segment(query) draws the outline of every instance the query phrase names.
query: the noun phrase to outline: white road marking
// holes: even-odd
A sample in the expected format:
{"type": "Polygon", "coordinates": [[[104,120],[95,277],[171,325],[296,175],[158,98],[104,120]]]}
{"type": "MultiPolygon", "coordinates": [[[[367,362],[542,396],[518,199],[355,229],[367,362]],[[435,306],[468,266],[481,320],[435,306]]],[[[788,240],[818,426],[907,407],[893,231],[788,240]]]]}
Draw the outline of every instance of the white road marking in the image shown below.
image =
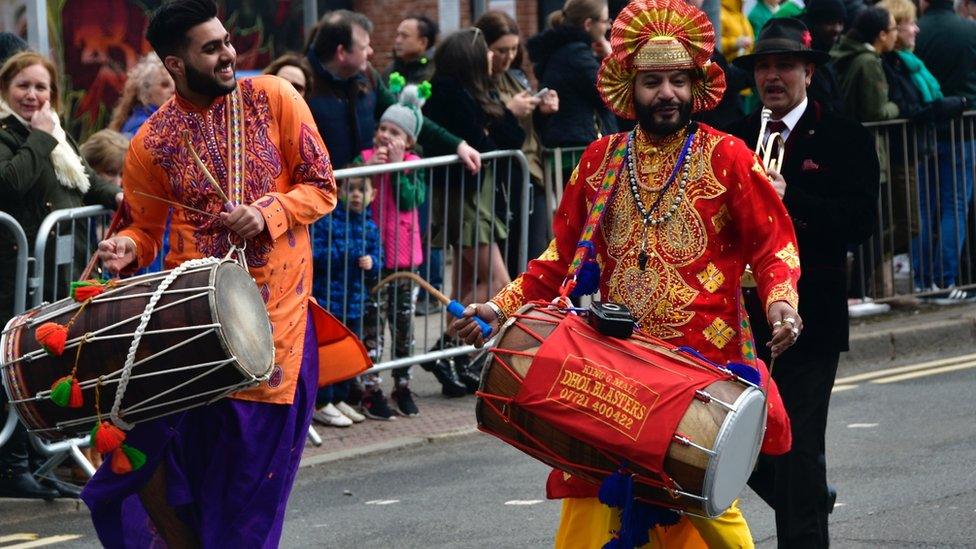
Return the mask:
{"type": "Polygon", "coordinates": [[[365,502],[366,505],[388,505],[397,503],[401,500],[391,499],[389,500],[373,500],[365,502]]]}
{"type": "Polygon", "coordinates": [[[81,535],[59,535],[55,536],[52,536],[40,538],[30,541],[13,545],[6,546],[2,549],[27,549],[46,546],[73,540],[81,538],[81,535]]]}
{"type": "Polygon", "coordinates": [[[837,502],[836,504],[835,502],[834,508],[842,507],[847,505],[848,504],[844,503],[837,502]]]}
{"type": "Polygon", "coordinates": [[[29,541],[37,539],[40,535],[33,533],[18,533],[16,534],[0,536],[0,543],[6,543],[16,541],[29,541]]]}
{"type": "Polygon", "coordinates": [[[976,367],[976,361],[934,368],[922,371],[911,372],[872,380],[871,383],[878,384],[884,384],[897,382],[929,376],[968,369],[976,367]]]}
{"type": "Polygon", "coordinates": [[[535,505],[543,502],[543,500],[511,500],[505,502],[504,505],[519,506],[524,506],[535,505]]]}
{"type": "Polygon", "coordinates": [[[832,393],[841,392],[854,389],[858,387],[858,385],[835,385],[832,389],[832,393]]]}
{"type": "Polygon", "coordinates": [[[878,426],[878,423],[852,423],[847,425],[847,427],[852,429],[859,428],[873,428],[878,426]]]}
{"type": "Polygon", "coordinates": [[[893,375],[925,370],[938,367],[966,362],[976,361],[976,354],[966,355],[936,360],[917,364],[879,370],[836,379],[834,384],[841,385],[855,383],[893,375]]]}

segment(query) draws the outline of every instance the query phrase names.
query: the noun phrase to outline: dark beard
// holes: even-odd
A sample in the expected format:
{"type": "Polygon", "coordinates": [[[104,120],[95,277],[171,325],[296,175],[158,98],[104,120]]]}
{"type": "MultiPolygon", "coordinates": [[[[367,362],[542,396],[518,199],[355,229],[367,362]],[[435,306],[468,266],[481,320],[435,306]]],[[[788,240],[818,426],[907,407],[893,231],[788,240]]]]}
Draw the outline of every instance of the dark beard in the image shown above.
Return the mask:
{"type": "Polygon", "coordinates": [[[229,94],[235,89],[237,84],[236,78],[229,84],[223,84],[213,75],[198,71],[187,62],[185,65],[185,71],[188,88],[195,93],[208,97],[214,98],[229,94]]]}
{"type": "Polygon", "coordinates": [[[659,122],[654,119],[654,115],[655,109],[663,105],[643,105],[636,102],[634,105],[639,125],[644,132],[650,135],[662,137],[672,134],[684,128],[689,123],[692,108],[691,101],[682,103],[676,101],[671,104],[677,104],[679,109],[678,118],[675,122],[659,122]]]}

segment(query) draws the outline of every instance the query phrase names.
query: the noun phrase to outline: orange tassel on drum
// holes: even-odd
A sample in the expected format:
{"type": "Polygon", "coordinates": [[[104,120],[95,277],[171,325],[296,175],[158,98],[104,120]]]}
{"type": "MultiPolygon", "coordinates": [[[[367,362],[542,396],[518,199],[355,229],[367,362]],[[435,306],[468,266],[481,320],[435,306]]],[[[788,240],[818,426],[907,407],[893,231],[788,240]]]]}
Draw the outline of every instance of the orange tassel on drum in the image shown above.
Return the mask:
{"type": "Polygon", "coordinates": [[[61,356],[64,350],[68,332],[68,327],[52,322],[46,322],[38,327],[35,331],[35,337],[37,341],[47,352],[53,356],[61,356]]]}
{"type": "Polygon", "coordinates": [[[104,292],[107,286],[98,280],[87,280],[85,281],[76,281],[71,283],[71,297],[77,302],[83,302],[104,292]]]}
{"type": "Polygon", "coordinates": [[[95,448],[98,452],[104,454],[112,452],[120,448],[126,437],[125,433],[113,424],[107,421],[103,421],[94,427],[91,432],[90,439],[91,446],[95,448]]]}
{"type": "Polygon", "coordinates": [[[77,377],[72,376],[70,396],[68,403],[68,408],[81,408],[84,403],[83,394],[77,377]]]}
{"type": "Polygon", "coordinates": [[[116,474],[126,474],[130,472],[138,470],[143,467],[146,461],[146,457],[144,453],[139,450],[124,444],[112,452],[111,465],[111,470],[116,474]]]}

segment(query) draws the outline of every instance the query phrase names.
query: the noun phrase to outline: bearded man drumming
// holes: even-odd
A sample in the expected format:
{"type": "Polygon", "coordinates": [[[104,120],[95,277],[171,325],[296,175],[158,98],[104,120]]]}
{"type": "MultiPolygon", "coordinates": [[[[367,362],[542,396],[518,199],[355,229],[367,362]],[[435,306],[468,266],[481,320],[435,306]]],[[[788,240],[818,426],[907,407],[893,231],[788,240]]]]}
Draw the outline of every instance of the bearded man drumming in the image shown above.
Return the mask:
{"type": "MultiPolygon", "coordinates": [[[[604,101],[618,116],[639,121],[634,131],[607,136],[588,146],[569,181],[554,220],[554,239],[545,252],[529,264],[526,271],[487,303],[472,305],[453,326],[466,341],[480,346],[484,341],[478,328],[469,318],[476,314],[496,327],[530,300],[550,300],[575,283],[571,270],[591,207],[602,200],[600,189],[606,179],[614,182],[602,217],[583,258],[596,261],[600,269],[598,287],[602,299],[626,305],[644,331],[673,344],[692,346],[713,362],[758,364],[748,319],[743,307],[740,279],[746,265],[751,265],[774,337],[770,343],[773,357],[785,351],[796,339],[803,325],[797,311],[797,287],[800,271],[793,225],[759,160],[741,140],[690,120],[691,113],[715,108],[726,85],[721,69],[708,61],[714,47],[714,32],[704,13],[678,0],[635,0],[627,6],[613,24],[611,39],[613,51],[603,62],[596,85],[604,101]]],[[[619,515],[596,500],[598,487],[554,470],[547,485],[549,497],[564,498],[561,523],[556,536],[556,547],[601,547],[619,528],[619,515]]],[[[736,505],[715,520],[693,519],[696,533],[686,521],[667,531],[654,529],[651,542],[707,543],[711,547],[752,547],[751,534],[736,505]]]]}

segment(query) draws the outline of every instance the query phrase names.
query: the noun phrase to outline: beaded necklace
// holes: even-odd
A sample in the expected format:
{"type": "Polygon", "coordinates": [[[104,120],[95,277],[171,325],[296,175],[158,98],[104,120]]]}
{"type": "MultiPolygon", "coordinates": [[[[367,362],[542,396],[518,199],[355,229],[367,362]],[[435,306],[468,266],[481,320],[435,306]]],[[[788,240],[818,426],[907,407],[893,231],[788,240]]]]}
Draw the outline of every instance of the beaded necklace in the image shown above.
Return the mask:
{"type": "Polygon", "coordinates": [[[647,244],[647,230],[651,227],[666,223],[676,212],[684,197],[690,170],[690,163],[685,162],[696,134],[697,125],[691,124],[685,141],[677,161],[665,184],[661,188],[657,198],[649,210],[645,206],[641,198],[637,177],[634,144],[637,128],[632,131],[628,137],[625,160],[628,171],[631,192],[644,226],[643,235],[638,260],[640,270],[645,270],[648,257],[646,250],[647,244]],[[654,217],[654,213],[661,204],[668,191],[674,183],[680,170],[682,174],[678,186],[678,192],[667,211],[659,217],[654,217]]]}

